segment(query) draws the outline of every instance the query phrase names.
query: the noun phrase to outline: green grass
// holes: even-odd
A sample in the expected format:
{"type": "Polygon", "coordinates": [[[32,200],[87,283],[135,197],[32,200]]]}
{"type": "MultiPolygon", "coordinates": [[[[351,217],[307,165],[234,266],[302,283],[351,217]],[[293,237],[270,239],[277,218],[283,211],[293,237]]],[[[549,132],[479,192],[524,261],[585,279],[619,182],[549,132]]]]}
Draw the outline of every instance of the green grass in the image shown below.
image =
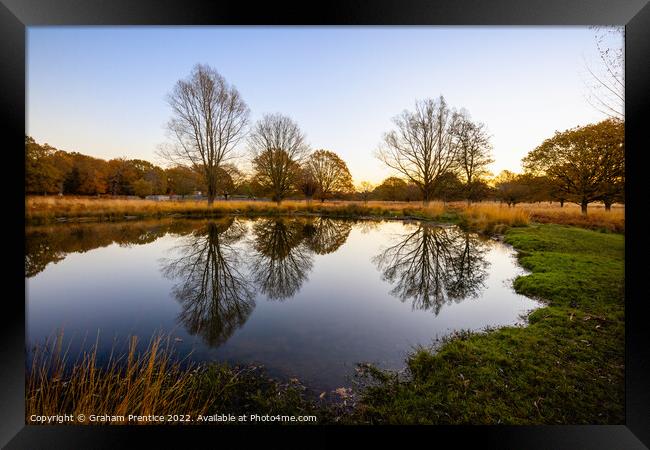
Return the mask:
{"type": "Polygon", "coordinates": [[[317,419],[313,424],[335,423],[342,410],[332,403],[313,399],[305,393],[305,387],[299,381],[294,379],[284,383],[269,377],[264,368],[259,366],[233,367],[226,364],[211,364],[206,366],[195,380],[197,389],[207,401],[207,407],[205,415],[220,414],[228,414],[241,415],[245,414],[276,415],[314,415],[317,419]]]}
{"type": "Polygon", "coordinates": [[[350,420],[363,423],[500,424],[619,424],[624,422],[624,236],[555,225],[535,225],[509,229],[505,240],[519,250],[521,264],[533,272],[514,281],[518,293],[547,300],[549,305],[532,313],[527,327],[508,327],[486,333],[461,333],[447,340],[435,353],[427,349],[419,349],[408,358],[406,378],[369,367],[364,371],[369,385],[362,393],[362,405],[350,420]]]}

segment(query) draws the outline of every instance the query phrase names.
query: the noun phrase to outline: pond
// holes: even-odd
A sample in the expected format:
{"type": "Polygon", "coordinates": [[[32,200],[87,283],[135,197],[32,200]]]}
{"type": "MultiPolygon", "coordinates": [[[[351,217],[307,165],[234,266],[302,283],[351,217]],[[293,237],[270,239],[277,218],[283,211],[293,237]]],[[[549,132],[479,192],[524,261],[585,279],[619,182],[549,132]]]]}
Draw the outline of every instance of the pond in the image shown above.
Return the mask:
{"type": "Polygon", "coordinates": [[[406,221],[354,221],[315,217],[279,218],[252,218],[229,217],[210,220],[171,219],[120,223],[85,223],[31,227],[26,229],[26,298],[27,336],[30,347],[62,332],[71,355],[98,340],[99,357],[106,357],[115,346],[136,334],[145,345],[156,332],[169,333],[180,356],[191,352],[191,360],[264,365],[270,375],[284,379],[297,378],[315,390],[329,390],[348,385],[357,363],[369,362],[388,369],[403,369],[406,355],[418,345],[426,346],[456,330],[479,330],[489,327],[524,323],[523,315],[540,304],[513,291],[512,280],[524,272],[517,264],[513,248],[452,226],[438,226],[406,221]]]}

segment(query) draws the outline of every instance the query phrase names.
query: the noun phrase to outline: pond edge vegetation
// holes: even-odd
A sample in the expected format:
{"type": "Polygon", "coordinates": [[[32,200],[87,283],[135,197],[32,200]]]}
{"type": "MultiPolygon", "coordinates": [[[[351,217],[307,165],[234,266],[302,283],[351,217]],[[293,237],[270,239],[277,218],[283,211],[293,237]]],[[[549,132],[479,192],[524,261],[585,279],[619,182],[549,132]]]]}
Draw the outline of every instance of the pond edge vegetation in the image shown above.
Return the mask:
{"type": "Polygon", "coordinates": [[[274,202],[262,201],[220,201],[208,206],[205,202],[71,198],[43,197],[28,197],[25,204],[27,225],[39,225],[65,222],[104,221],[119,221],[149,218],[166,218],[173,217],[200,218],[219,217],[227,215],[261,216],[266,215],[315,215],[328,217],[353,218],[405,219],[457,223],[467,229],[488,234],[501,233],[509,226],[523,226],[533,222],[562,224],[609,232],[623,233],[625,228],[624,208],[607,211],[595,209],[585,216],[578,208],[550,206],[538,204],[524,204],[512,207],[493,202],[468,203],[435,201],[425,205],[415,202],[387,202],[381,201],[359,202],[322,202],[286,201],[279,205],[274,202]]]}
{"type": "MultiPolygon", "coordinates": [[[[181,370],[169,352],[160,351],[160,337],[141,356],[129,351],[126,367],[114,364],[107,370],[98,369],[93,351],[86,353],[65,376],[59,359],[34,359],[36,369],[28,372],[26,416],[70,409],[81,412],[94,403],[79,400],[89,396],[96,398],[98,388],[110,392],[120,386],[133,387],[122,396],[125,400],[103,410],[120,412],[128,399],[132,411],[149,411],[153,405],[182,409],[194,414],[256,411],[272,414],[317,414],[319,423],[373,424],[378,423],[469,423],[473,424],[624,423],[623,343],[624,331],[623,291],[623,236],[559,225],[534,223],[523,209],[476,205],[447,209],[437,202],[426,208],[389,208],[373,205],[316,206],[309,212],[287,205],[283,215],[318,214],[336,217],[411,219],[455,223],[467,230],[504,235],[505,242],[516,248],[521,265],[531,272],[513,281],[516,292],[542,300],[548,304],[529,315],[526,327],[505,327],[478,333],[459,332],[443,340],[434,348],[417,349],[406,359],[406,376],[361,364],[357,369],[358,389],[338,392],[338,398],[305,396],[306,389],[297,379],[285,384],[267,377],[262,367],[232,367],[221,364],[201,365],[181,370]],[[75,382],[82,378],[95,384],[75,382]],[[132,382],[143,378],[147,383],[132,382]],[[166,368],[172,371],[162,376],[166,368]]],[[[237,214],[262,215],[254,209],[237,214]]]]}

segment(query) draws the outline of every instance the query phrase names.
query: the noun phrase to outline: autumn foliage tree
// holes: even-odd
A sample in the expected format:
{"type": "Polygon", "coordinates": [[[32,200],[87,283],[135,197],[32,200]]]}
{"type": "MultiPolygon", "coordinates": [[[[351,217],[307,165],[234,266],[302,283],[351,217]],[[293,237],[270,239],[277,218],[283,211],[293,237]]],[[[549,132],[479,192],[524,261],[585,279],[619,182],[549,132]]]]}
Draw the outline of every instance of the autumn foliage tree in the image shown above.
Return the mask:
{"type": "Polygon", "coordinates": [[[202,176],[194,170],[185,166],[176,166],[166,169],[165,174],[168,181],[168,193],[176,195],[185,196],[204,189],[202,176]]]}
{"type": "Polygon", "coordinates": [[[304,195],[309,203],[318,190],[318,186],[314,175],[309,166],[305,165],[306,166],[301,168],[298,178],[298,183],[297,181],[298,188],[304,195]]]}
{"type": "Polygon", "coordinates": [[[546,140],[523,159],[523,164],[528,172],[540,175],[546,175],[553,184],[556,190],[565,194],[567,200],[580,204],[582,213],[586,215],[588,204],[595,201],[607,199],[605,205],[608,210],[617,196],[622,194],[625,173],[624,154],[625,148],[624,123],[617,119],[608,119],[599,123],[570,129],[563,132],[557,132],[553,137],[546,140]]]}
{"type": "Polygon", "coordinates": [[[47,145],[40,145],[31,137],[25,135],[25,162],[26,166],[25,183],[25,187],[26,193],[33,194],[46,194],[59,193],[62,188],[61,184],[64,178],[64,174],[55,163],[55,150],[47,145]]]}
{"type": "Polygon", "coordinates": [[[238,168],[232,164],[225,164],[218,169],[217,178],[216,192],[224,197],[224,200],[228,200],[228,197],[235,193],[244,181],[245,178],[243,173],[238,168]]]}
{"type": "Polygon", "coordinates": [[[527,200],[529,198],[530,190],[529,184],[526,181],[521,174],[517,174],[507,170],[504,170],[494,179],[497,198],[506,203],[510,207],[527,200]]]}
{"type": "Polygon", "coordinates": [[[144,198],[150,195],[154,192],[153,185],[150,181],[145,180],[144,178],[140,178],[133,183],[134,194],[141,198],[144,198]]]}
{"type": "Polygon", "coordinates": [[[313,175],[317,188],[316,195],[320,198],[321,202],[335,194],[345,194],[353,192],[354,188],[351,175],[346,164],[336,153],[326,150],[315,150],[309,157],[306,163],[309,171],[313,175]]]}
{"type": "Polygon", "coordinates": [[[377,198],[381,200],[392,201],[401,201],[405,200],[405,195],[407,184],[403,179],[396,177],[389,177],[385,179],[375,188],[374,193],[377,198]]]}

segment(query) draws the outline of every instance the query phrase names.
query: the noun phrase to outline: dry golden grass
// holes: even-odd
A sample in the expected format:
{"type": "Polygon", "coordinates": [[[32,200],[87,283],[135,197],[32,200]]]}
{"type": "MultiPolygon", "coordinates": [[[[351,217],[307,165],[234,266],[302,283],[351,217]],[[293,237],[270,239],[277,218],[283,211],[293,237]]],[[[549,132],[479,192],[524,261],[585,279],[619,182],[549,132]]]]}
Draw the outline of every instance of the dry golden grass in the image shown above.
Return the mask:
{"type": "Polygon", "coordinates": [[[475,230],[489,232],[501,232],[506,226],[524,226],[530,222],[553,223],[623,233],[625,228],[624,206],[616,205],[609,211],[605,211],[603,205],[590,204],[587,216],[583,216],[578,205],[567,204],[562,208],[556,203],[519,204],[513,207],[495,202],[485,202],[468,205],[464,202],[443,203],[437,201],[425,206],[418,202],[356,201],[321,201],[288,200],[278,204],[266,201],[216,201],[210,208],[205,201],[168,201],[67,197],[27,197],[26,202],[26,219],[28,224],[54,223],[59,218],[71,219],[120,220],[131,217],[167,217],[176,215],[200,217],[210,217],[228,214],[268,215],[315,214],[342,217],[401,217],[434,220],[446,220],[457,214],[465,225],[475,230]]]}
{"type": "Polygon", "coordinates": [[[606,211],[603,205],[593,204],[589,206],[587,216],[583,215],[579,206],[574,204],[565,204],[563,208],[557,203],[524,203],[511,207],[495,202],[476,203],[469,206],[463,202],[449,203],[449,208],[457,211],[470,227],[483,231],[492,232],[498,232],[505,226],[524,226],[531,222],[557,224],[597,230],[604,230],[623,234],[625,230],[625,209],[623,205],[614,205],[610,211],[606,211]]]}
{"type": "Polygon", "coordinates": [[[510,208],[505,205],[491,202],[487,203],[476,203],[469,205],[457,202],[449,205],[450,208],[457,211],[465,225],[472,229],[479,231],[493,233],[501,233],[508,227],[526,226],[530,221],[530,215],[528,211],[522,208],[518,208],[514,207],[510,208]]]}
{"type": "Polygon", "coordinates": [[[169,342],[159,336],[152,338],[144,352],[136,352],[137,337],[131,338],[127,355],[117,359],[112,353],[105,369],[97,366],[97,344],[88,352],[82,353],[72,365],[68,365],[68,353],[62,349],[62,336],[58,335],[57,339],[35,349],[26,380],[26,420],[33,414],[42,415],[73,414],[75,418],[80,414],[129,415],[203,414],[209,406],[194,380],[195,371],[181,368],[180,362],[172,360],[169,342]]]}
{"type": "Polygon", "coordinates": [[[529,213],[531,220],[541,223],[551,223],[578,227],[597,230],[606,230],[611,232],[624,233],[625,229],[625,209],[623,205],[614,205],[610,211],[606,211],[603,205],[599,204],[589,204],[587,216],[583,215],[579,206],[574,204],[566,204],[561,208],[558,203],[551,204],[545,203],[539,204],[525,204],[517,205],[517,208],[523,209],[529,213]]]}
{"type": "Polygon", "coordinates": [[[128,217],[160,217],[173,215],[194,216],[215,216],[234,213],[243,214],[284,214],[305,213],[324,214],[338,216],[400,216],[412,214],[426,218],[434,218],[446,210],[441,202],[432,202],[426,208],[416,202],[364,202],[341,201],[331,202],[287,200],[278,205],[274,202],[262,201],[216,201],[210,208],[206,201],[168,201],[66,197],[27,197],[26,202],[26,218],[28,223],[35,224],[52,222],[60,218],[74,219],[89,218],[100,220],[119,220],[128,217]]]}

